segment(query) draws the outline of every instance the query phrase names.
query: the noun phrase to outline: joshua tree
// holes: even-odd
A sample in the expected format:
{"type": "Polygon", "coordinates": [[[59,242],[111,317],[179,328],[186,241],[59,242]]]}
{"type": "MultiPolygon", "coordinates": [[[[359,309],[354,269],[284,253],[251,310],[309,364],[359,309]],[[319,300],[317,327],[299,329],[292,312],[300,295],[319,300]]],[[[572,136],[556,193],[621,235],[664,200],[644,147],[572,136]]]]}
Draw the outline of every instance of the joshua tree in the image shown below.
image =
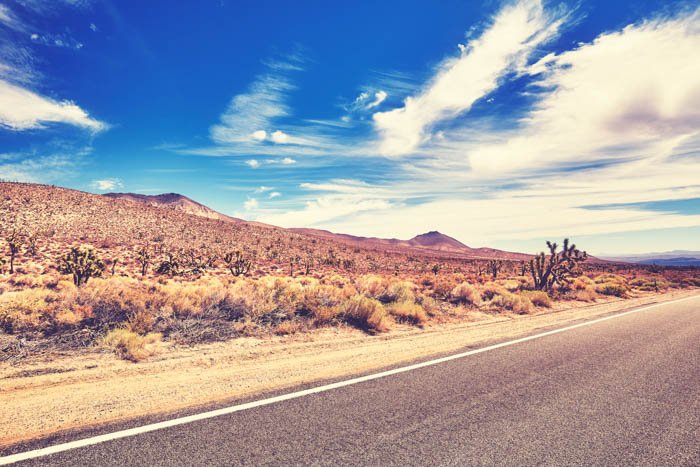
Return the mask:
{"type": "Polygon", "coordinates": [[[0,274],[4,274],[4,271],[5,265],[7,262],[5,259],[5,258],[0,257],[0,274]]]}
{"type": "Polygon", "coordinates": [[[441,269],[439,264],[434,264],[431,269],[434,275],[437,276],[440,270],[441,269]]]}
{"type": "Polygon", "coordinates": [[[487,264],[487,270],[491,273],[493,280],[497,279],[498,274],[500,270],[501,270],[503,265],[503,261],[499,260],[489,260],[487,264]]]}
{"type": "Polygon", "coordinates": [[[20,253],[21,249],[24,244],[24,237],[20,231],[16,227],[12,227],[14,228],[9,232],[5,238],[9,248],[10,252],[9,269],[9,273],[12,274],[14,273],[14,264],[16,256],[20,253]]]}
{"type": "Polygon", "coordinates": [[[182,259],[179,251],[172,250],[165,253],[165,258],[158,266],[156,270],[157,274],[178,275],[182,274],[182,259]]]}
{"type": "Polygon", "coordinates": [[[527,262],[523,261],[521,261],[520,266],[520,274],[521,276],[525,276],[528,270],[528,266],[527,262]]]}
{"type": "Polygon", "coordinates": [[[251,269],[252,263],[250,259],[246,259],[243,254],[239,249],[234,252],[230,252],[225,254],[223,258],[227,265],[232,275],[236,276],[243,275],[247,274],[251,269]]]}
{"type": "Polygon", "coordinates": [[[587,253],[579,251],[574,244],[569,246],[569,239],[564,239],[562,251],[557,252],[558,244],[547,241],[547,245],[550,251],[548,259],[543,251],[532,260],[530,260],[530,269],[533,279],[535,288],[541,290],[550,290],[554,284],[565,285],[569,283],[570,278],[580,272],[579,264],[587,259],[587,253]]]}
{"type": "Polygon", "coordinates": [[[27,250],[29,254],[33,257],[37,256],[38,248],[37,243],[38,239],[38,235],[35,233],[31,233],[27,238],[27,250]]]}
{"type": "Polygon", "coordinates": [[[308,276],[313,265],[314,261],[313,256],[310,255],[312,254],[307,254],[303,259],[303,265],[305,273],[308,276]]]}
{"type": "Polygon", "coordinates": [[[141,268],[141,273],[142,277],[146,275],[149,267],[153,259],[154,255],[154,249],[147,245],[144,245],[137,250],[137,261],[141,268]]]}
{"type": "Polygon", "coordinates": [[[105,266],[103,262],[98,258],[92,248],[79,248],[73,247],[68,254],[61,259],[58,268],[59,272],[72,275],[74,283],[77,287],[87,283],[91,277],[100,277],[105,266]]]}

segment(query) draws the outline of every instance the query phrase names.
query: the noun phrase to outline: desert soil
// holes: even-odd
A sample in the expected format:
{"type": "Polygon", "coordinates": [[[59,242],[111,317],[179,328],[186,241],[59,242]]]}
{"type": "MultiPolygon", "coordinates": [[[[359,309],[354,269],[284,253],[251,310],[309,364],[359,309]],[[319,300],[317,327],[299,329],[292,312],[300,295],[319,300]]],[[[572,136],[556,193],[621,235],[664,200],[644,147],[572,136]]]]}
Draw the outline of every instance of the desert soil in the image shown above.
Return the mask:
{"type": "Polygon", "coordinates": [[[149,415],[163,415],[185,408],[191,408],[327,380],[342,378],[497,341],[520,337],[540,329],[565,325],[619,311],[627,308],[694,295],[698,291],[678,291],[659,295],[651,294],[625,300],[616,299],[594,304],[568,303],[557,305],[555,309],[526,316],[468,312],[462,321],[434,324],[421,329],[413,327],[399,327],[389,333],[373,336],[348,328],[330,328],[286,337],[244,338],[193,347],[165,347],[160,355],[140,363],[121,361],[112,354],[95,350],[75,356],[63,356],[0,364],[0,447],[72,429],[99,425],[149,415]]]}

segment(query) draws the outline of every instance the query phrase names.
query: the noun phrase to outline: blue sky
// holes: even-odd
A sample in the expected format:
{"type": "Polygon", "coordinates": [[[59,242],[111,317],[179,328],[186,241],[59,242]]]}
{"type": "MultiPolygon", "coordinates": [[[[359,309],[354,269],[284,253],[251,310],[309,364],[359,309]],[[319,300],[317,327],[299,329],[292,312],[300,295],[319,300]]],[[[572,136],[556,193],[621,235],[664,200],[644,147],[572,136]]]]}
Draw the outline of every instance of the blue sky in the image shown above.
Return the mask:
{"type": "Polygon", "coordinates": [[[569,236],[594,254],[700,248],[700,15],[697,2],[641,1],[474,1],[292,2],[215,0],[194,2],[55,0],[0,0],[0,178],[56,184],[93,192],[128,191],[149,194],[179,192],[228,214],[278,225],[315,227],[361,235],[407,238],[429,230],[440,230],[470,245],[528,251],[540,249],[544,239],[569,236]]]}

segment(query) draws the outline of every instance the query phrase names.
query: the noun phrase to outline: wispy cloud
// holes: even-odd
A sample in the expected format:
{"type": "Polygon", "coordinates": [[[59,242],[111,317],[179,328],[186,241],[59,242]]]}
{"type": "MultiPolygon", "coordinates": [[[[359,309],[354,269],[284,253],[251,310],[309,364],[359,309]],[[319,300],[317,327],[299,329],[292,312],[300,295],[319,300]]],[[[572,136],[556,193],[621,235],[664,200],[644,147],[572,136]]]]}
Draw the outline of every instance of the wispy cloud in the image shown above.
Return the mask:
{"type": "Polygon", "coordinates": [[[87,112],[71,101],[56,101],[0,79],[0,127],[16,131],[45,128],[48,123],[62,123],[84,128],[96,133],[108,128],[107,124],[91,117],[87,112]]]}
{"type": "Polygon", "coordinates": [[[547,43],[569,17],[561,11],[547,13],[538,2],[525,1],[508,6],[495,16],[492,25],[466,45],[458,58],[445,61],[421,90],[394,111],[376,113],[380,148],[386,154],[402,156],[381,185],[349,180],[302,184],[298,209],[259,213],[258,220],[290,226],[308,225],[370,235],[408,237],[429,229],[443,230],[477,245],[487,245],[497,241],[569,235],[593,235],[649,229],[700,226],[700,218],[697,214],[645,209],[643,204],[655,201],[693,199],[700,196],[700,100],[700,61],[690,59],[700,50],[700,13],[691,10],[673,17],[651,19],[602,35],[591,42],[529,62],[533,49],[547,43]],[[488,119],[468,115],[472,105],[515,77],[529,77],[529,90],[534,95],[529,107],[506,126],[492,125],[488,119]],[[588,206],[614,204],[610,209],[592,209],[588,206]],[[504,42],[505,35],[519,38],[504,42]]]}
{"type": "Polygon", "coordinates": [[[381,136],[379,152],[389,155],[409,154],[430,138],[430,130],[435,124],[458,116],[469,109],[473,103],[495,89],[501,77],[522,67],[530,55],[538,46],[555,37],[562,22],[562,15],[552,15],[546,12],[539,0],[526,0],[508,6],[499,12],[493,20],[493,24],[478,38],[461,47],[461,56],[444,61],[431,81],[418,95],[407,98],[402,107],[390,111],[375,113],[373,117],[377,130],[381,136]]]}
{"type": "MultiPolygon", "coordinates": [[[[34,70],[34,57],[29,47],[32,44],[40,44],[78,49],[82,48],[82,44],[65,33],[57,35],[49,33],[36,32],[28,33],[33,29],[25,20],[6,4],[0,4],[0,39],[3,43],[0,47],[0,128],[15,131],[45,128],[48,124],[61,123],[86,129],[95,134],[108,128],[107,124],[92,117],[77,104],[69,100],[57,100],[43,95],[37,89],[41,74],[34,70]]],[[[63,3],[74,6],[81,6],[84,2],[46,2],[26,1],[14,5],[39,15],[52,13],[57,6],[63,3]]]]}

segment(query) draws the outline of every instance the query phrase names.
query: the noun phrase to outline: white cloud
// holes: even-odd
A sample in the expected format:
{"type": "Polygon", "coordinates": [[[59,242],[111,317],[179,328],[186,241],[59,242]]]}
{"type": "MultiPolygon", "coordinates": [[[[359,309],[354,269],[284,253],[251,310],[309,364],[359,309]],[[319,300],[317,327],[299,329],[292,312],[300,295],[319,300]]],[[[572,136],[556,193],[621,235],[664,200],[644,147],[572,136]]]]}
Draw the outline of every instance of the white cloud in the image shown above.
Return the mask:
{"type": "MultiPolygon", "coordinates": [[[[595,41],[556,55],[549,55],[528,68],[523,61],[512,62],[520,73],[539,73],[536,82],[539,99],[524,117],[506,130],[495,129],[472,119],[460,120],[458,111],[435,113],[453,125],[417,149],[411,142],[407,158],[395,164],[394,180],[380,186],[345,180],[301,185],[308,194],[299,198],[304,204],[297,210],[265,214],[260,220],[285,226],[307,225],[365,235],[409,237],[427,230],[443,230],[475,246],[533,238],[596,235],[663,228],[700,227],[700,215],[648,209],[646,203],[700,198],[700,61],[692,59],[700,48],[700,13],[695,12],[674,18],[650,20],[599,36],[595,41]],[[613,204],[626,204],[600,210],[588,207],[613,204]]],[[[485,42],[494,26],[466,48],[465,55],[474,58],[495,47],[485,42]]],[[[431,97],[445,97],[443,110],[461,108],[463,95],[471,90],[453,91],[431,97]]],[[[416,101],[433,92],[444,73],[454,68],[443,66],[416,101]]],[[[402,134],[396,126],[397,134],[383,133],[385,143],[402,134]]],[[[416,116],[419,128],[432,130],[431,126],[416,116]]],[[[541,27],[551,32],[553,23],[545,21],[541,27]]],[[[522,30],[524,26],[512,23],[510,29],[522,30]]],[[[532,21],[526,16],[519,17],[524,25],[532,21]]],[[[401,110],[413,112],[411,103],[401,110]]]]}
{"type": "Polygon", "coordinates": [[[75,175],[76,169],[80,164],[83,157],[90,152],[90,148],[80,148],[72,150],[70,154],[59,152],[46,155],[28,154],[0,154],[0,179],[8,181],[14,181],[36,183],[51,183],[65,180],[75,175]]]}
{"type": "Polygon", "coordinates": [[[93,32],[97,32],[98,31],[98,27],[93,23],[90,23],[89,27],[93,32]]]}
{"type": "Polygon", "coordinates": [[[525,0],[506,7],[497,14],[491,26],[480,37],[469,42],[463,49],[459,57],[447,60],[440,66],[436,75],[420,94],[406,99],[403,107],[373,114],[375,126],[381,137],[379,151],[386,155],[403,155],[411,152],[428,139],[430,129],[435,124],[458,116],[470,108],[474,102],[497,88],[500,79],[504,74],[521,68],[529,56],[536,48],[556,35],[562,18],[548,16],[539,0],[525,0]]]}
{"type": "Polygon", "coordinates": [[[278,130],[271,134],[271,140],[275,143],[280,144],[284,144],[288,143],[290,140],[290,136],[282,131],[278,130]]]}
{"type": "Polygon", "coordinates": [[[679,19],[650,21],[627,27],[620,31],[602,35],[593,42],[559,55],[549,55],[531,67],[533,72],[545,72],[538,85],[557,90],[546,95],[523,121],[523,126],[511,134],[504,134],[503,143],[483,145],[471,151],[470,160],[474,171],[503,173],[611,159],[623,160],[649,156],[664,157],[680,138],[686,137],[700,130],[700,60],[693,60],[700,49],[700,13],[696,13],[679,19]]]}
{"type": "Polygon", "coordinates": [[[26,30],[26,26],[13,12],[7,5],[0,4],[0,24],[4,25],[9,28],[13,30],[22,32],[26,30]]]}
{"type": "Polygon", "coordinates": [[[250,159],[245,162],[245,163],[252,168],[258,168],[260,165],[259,161],[255,159],[250,159]]]}
{"type": "Polygon", "coordinates": [[[252,133],[251,136],[254,140],[259,141],[264,141],[267,137],[267,132],[264,130],[257,130],[252,133]]]}
{"type": "Polygon", "coordinates": [[[90,188],[101,191],[110,191],[114,190],[118,188],[123,188],[123,183],[120,179],[114,178],[109,179],[95,180],[90,183],[90,188]]]}
{"type": "Polygon", "coordinates": [[[375,93],[375,99],[367,105],[366,109],[370,109],[374,108],[378,106],[383,102],[385,101],[388,96],[388,94],[384,91],[380,90],[375,93]]]}
{"type": "Polygon", "coordinates": [[[291,165],[296,163],[297,161],[294,159],[289,157],[285,157],[281,159],[278,162],[283,165],[291,165]]]}
{"type": "Polygon", "coordinates": [[[88,113],[71,101],[57,101],[40,95],[26,89],[0,79],[0,126],[13,130],[21,130],[43,128],[48,123],[64,123],[84,128],[94,132],[98,132],[107,129],[107,124],[90,117],[88,113]]]}
{"type": "Polygon", "coordinates": [[[256,189],[255,188],[255,193],[263,193],[271,191],[274,188],[265,186],[261,186],[256,189]]]}
{"type": "Polygon", "coordinates": [[[269,127],[272,120],[289,115],[290,111],[286,103],[286,94],[294,88],[287,76],[281,73],[270,73],[258,77],[245,93],[236,95],[220,118],[221,122],[211,128],[211,138],[218,144],[228,145],[248,142],[251,135],[257,142],[263,140],[268,136],[264,129],[269,127]]]}
{"type": "Polygon", "coordinates": [[[281,193],[279,192],[270,192],[268,196],[269,199],[273,199],[281,196],[281,193]]]}
{"type": "Polygon", "coordinates": [[[257,199],[253,198],[250,198],[244,202],[244,209],[247,211],[252,211],[258,209],[259,205],[259,203],[257,199]]]}

